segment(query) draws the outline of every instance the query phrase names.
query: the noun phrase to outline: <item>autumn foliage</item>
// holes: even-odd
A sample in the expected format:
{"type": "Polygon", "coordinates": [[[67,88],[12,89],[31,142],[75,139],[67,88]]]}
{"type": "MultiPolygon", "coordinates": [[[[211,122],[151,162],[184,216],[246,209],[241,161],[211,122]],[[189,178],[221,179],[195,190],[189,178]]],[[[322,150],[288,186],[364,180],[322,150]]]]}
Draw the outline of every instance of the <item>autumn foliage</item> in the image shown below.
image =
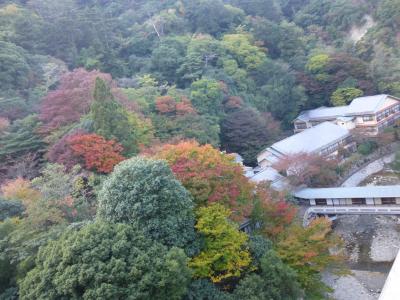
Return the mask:
{"type": "Polygon", "coordinates": [[[289,225],[293,222],[297,212],[297,208],[293,205],[289,203],[284,199],[284,195],[280,192],[273,191],[273,190],[265,186],[259,185],[257,188],[257,206],[255,211],[261,215],[257,216],[264,226],[262,228],[264,234],[269,238],[273,240],[276,240],[280,234],[284,232],[289,225]]]}
{"type": "Polygon", "coordinates": [[[203,206],[209,203],[213,203],[217,202],[232,210],[232,218],[238,220],[249,215],[252,208],[253,186],[243,174],[243,170],[241,166],[234,162],[233,157],[223,153],[209,145],[200,146],[197,142],[191,141],[187,141],[174,145],[166,145],[161,148],[155,157],[167,160],[173,172],[194,197],[197,206],[203,206]]]}
{"type": "Polygon", "coordinates": [[[155,106],[158,113],[167,115],[171,115],[182,116],[188,114],[195,114],[196,112],[191,103],[190,100],[185,97],[182,97],[181,101],[177,102],[173,97],[169,96],[161,96],[156,99],[155,106]]]}
{"type": "Polygon", "coordinates": [[[112,171],[114,166],[125,159],[121,154],[123,149],[121,145],[113,140],[106,141],[103,137],[95,134],[86,134],[84,135],[75,135],[70,137],[68,141],[73,152],[77,156],[83,159],[86,169],[96,171],[102,173],[108,173],[112,171]]]}
{"type": "Polygon", "coordinates": [[[301,153],[297,153],[282,159],[276,164],[273,166],[280,172],[285,173],[292,184],[296,186],[304,184],[311,187],[324,187],[332,185],[339,178],[336,170],[338,162],[334,159],[327,159],[317,154],[301,153]]]}
{"type": "Polygon", "coordinates": [[[316,218],[307,228],[297,224],[291,225],[282,236],[277,245],[277,251],[282,260],[295,270],[298,275],[298,280],[305,289],[313,291],[314,293],[323,292],[325,287],[317,280],[315,276],[319,276],[320,272],[329,267],[333,267],[344,272],[345,270],[343,265],[344,257],[340,252],[333,253],[330,249],[340,249],[341,241],[339,237],[332,232],[331,225],[331,221],[327,218],[316,218]]]}
{"type": "Polygon", "coordinates": [[[0,189],[2,194],[5,199],[10,200],[18,200],[22,202],[25,206],[29,206],[32,203],[36,202],[40,197],[40,193],[36,190],[31,187],[31,181],[19,177],[9,181],[2,185],[0,189]]]}
{"type": "Polygon", "coordinates": [[[102,136],[95,134],[90,134],[80,131],[65,136],[49,150],[48,157],[50,161],[62,164],[70,170],[75,164],[80,164],[89,170],[92,170],[101,173],[108,173],[112,171],[114,166],[124,159],[121,153],[123,149],[121,145],[113,140],[105,140],[102,136]]]}
{"type": "Polygon", "coordinates": [[[95,70],[89,72],[81,68],[80,68],[64,74],[60,80],[60,84],[56,90],[49,92],[43,101],[40,110],[40,118],[44,125],[43,130],[50,131],[71,123],[79,121],[80,117],[89,112],[90,104],[93,100],[93,92],[96,78],[99,77],[111,83],[111,76],[95,70]]]}

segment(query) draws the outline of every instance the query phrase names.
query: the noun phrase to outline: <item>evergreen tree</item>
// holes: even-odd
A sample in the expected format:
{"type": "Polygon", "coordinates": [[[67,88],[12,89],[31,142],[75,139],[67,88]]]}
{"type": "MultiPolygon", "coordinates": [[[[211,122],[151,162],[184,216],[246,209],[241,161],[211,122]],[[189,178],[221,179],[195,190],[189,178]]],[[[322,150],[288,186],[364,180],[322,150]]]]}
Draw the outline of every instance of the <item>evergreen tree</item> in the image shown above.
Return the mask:
{"type": "Polygon", "coordinates": [[[108,140],[114,139],[121,143],[124,148],[124,155],[134,155],[137,151],[137,145],[134,128],[129,119],[129,114],[119,103],[115,101],[109,86],[107,86],[106,82],[97,77],[94,92],[94,101],[91,107],[91,111],[93,120],[93,127],[95,132],[108,140]]]}
{"type": "Polygon", "coordinates": [[[40,124],[38,119],[36,115],[31,115],[21,120],[17,120],[10,128],[8,133],[0,137],[0,162],[5,162],[7,158],[14,158],[30,152],[34,152],[38,153],[42,152],[45,146],[44,142],[41,138],[37,131],[40,124]]]}

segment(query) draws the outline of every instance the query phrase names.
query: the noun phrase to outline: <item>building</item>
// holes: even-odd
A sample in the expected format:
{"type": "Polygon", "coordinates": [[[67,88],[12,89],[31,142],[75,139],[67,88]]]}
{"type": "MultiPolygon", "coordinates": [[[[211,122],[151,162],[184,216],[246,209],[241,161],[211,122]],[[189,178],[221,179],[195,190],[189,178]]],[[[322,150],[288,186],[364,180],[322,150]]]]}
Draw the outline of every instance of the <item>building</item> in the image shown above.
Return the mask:
{"type": "Polygon", "coordinates": [[[330,107],[321,107],[316,109],[304,111],[294,120],[294,131],[299,132],[327,121],[335,123],[350,130],[355,128],[360,130],[364,133],[370,135],[375,135],[382,131],[384,128],[394,124],[396,120],[400,118],[400,99],[389,95],[384,94],[372,96],[355,98],[348,106],[330,107]]]}
{"type": "Polygon", "coordinates": [[[258,154],[257,159],[259,165],[262,169],[273,166],[276,163],[282,158],[301,153],[317,154],[326,157],[332,157],[337,155],[340,148],[348,149],[352,151],[355,149],[355,144],[353,141],[349,130],[339,125],[329,122],[324,122],[322,123],[275,143],[258,154]]]}
{"type": "Polygon", "coordinates": [[[400,205],[400,185],[395,186],[375,186],[353,187],[320,188],[305,188],[295,192],[293,195],[302,202],[306,202],[313,206],[336,206],[359,205],[400,205]]]}
{"type": "Polygon", "coordinates": [[[287,189],[290,187],[289,183],[286,178],[287,177],[282,176],[277,170],[271,167],[267,167],[260,170],[259,170],[251,176],[249,178],[250,181],[255,183],[258,184],[262,182],[269,182],[271,188],[277,191],[282,191],[287,189]]]}

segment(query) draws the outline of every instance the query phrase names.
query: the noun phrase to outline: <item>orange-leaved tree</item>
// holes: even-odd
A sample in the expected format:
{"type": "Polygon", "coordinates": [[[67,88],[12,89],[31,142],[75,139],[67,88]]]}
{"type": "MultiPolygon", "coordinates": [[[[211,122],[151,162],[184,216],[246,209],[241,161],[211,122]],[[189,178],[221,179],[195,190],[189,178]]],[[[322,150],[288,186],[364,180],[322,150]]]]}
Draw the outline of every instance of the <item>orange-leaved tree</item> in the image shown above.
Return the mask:
{"type": "Polygon", "coordinates": [[[109,173],[113,170],[114,166],[125,159],[121,154],[123,148],[120,144],[113,140],[105,140],[102,136],[95,134],[77,134],[72,136],[67,140],[74,154],[78,157],[82,159],[86,169],[95,171],[101,173],[109,173]]]}
{"type": "Polygon", "coordinates": [[[243,170],[241,166],[234,162],[233,156],[223,153],[209,145],[200,146],[196,141],[185,141],[174,145],[164,145],[156,155],[157,158],[165,159],[178,179],[183,183],[184,187],[190,191],[195,200],[197,207],[204,206],[209,203],[219,203],[230,209],[233,212],[231,218],[238,221],[249,215],[252,209],[253,201],[253,191],[254,187],[243,174],[243,170]]]}

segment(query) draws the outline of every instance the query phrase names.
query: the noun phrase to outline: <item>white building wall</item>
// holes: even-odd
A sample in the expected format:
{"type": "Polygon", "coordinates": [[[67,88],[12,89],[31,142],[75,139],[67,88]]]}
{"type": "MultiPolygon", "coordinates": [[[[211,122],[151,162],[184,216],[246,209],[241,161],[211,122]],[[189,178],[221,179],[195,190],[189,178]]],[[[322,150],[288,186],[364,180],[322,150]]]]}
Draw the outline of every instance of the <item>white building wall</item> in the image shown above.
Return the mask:
{"type": "Polygon", "coordinates": [[[374,199],[375,198],[366,198],[366,205],[374,205],[375,204],[374,199]]]}

